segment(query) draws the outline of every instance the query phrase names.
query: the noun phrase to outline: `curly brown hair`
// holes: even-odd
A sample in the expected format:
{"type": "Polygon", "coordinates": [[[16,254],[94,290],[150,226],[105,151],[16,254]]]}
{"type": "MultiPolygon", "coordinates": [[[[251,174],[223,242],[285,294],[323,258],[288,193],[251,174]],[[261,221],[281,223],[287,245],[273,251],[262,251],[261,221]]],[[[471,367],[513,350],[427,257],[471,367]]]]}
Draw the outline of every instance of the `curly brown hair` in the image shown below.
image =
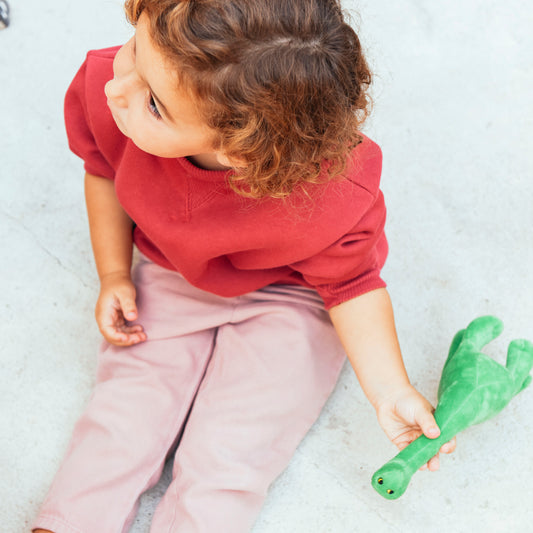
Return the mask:
{"type": "Polygon", "coordinates": [[[134,25],[142,12],[148,14],[153,41],[175,68],[180,83],[184,84],[199,103],[199,110],[208,125],[216,132],[214,149],[223,151],[229,158],[244,162],[244,168],[240,168],[230,177],[231,185],[239,194],[252,197],[284,197],[291,193],[296,185],[305,182],[315,183],[341,174],[345,169],[347,155],[361,140],[358,130],[368,115],[370,106],[368,91],[371,75],[356,32],[346,23],[338,0],[127,0],[125,6],[127,18],[134,25]]]}

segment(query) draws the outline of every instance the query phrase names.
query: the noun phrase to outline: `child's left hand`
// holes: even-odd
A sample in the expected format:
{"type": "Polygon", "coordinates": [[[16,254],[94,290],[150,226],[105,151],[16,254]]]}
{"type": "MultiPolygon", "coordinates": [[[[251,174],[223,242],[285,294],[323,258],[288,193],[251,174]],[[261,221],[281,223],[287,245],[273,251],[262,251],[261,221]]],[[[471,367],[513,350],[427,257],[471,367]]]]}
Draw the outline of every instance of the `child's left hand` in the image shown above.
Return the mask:
{"type": "MultiPolygon", "coordinates": [[[[434,410],[431,404],[413,387],[409,386],[400,390],[394,395],[388,397],[376,407],[378,421],[390,440],[401,450],[407,446],[422,434],[431,439],[436,438],[441,434],[433,415],[434,410]]],[[[438,453],[420,470],[428,469],[434,471],[438,470],[440,465],[438,453]]],[[[441,447],[440,453],[452,453],[456,447],[456,437],[441,447]]]]}

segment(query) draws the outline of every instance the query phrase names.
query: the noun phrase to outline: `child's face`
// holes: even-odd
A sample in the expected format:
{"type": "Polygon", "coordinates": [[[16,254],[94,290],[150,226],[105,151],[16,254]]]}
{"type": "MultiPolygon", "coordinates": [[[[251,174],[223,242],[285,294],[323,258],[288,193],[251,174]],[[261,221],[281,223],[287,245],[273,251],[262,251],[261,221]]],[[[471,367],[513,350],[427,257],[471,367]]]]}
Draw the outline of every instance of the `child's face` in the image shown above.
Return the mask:
{"type": "Polygon", "coordinates": [[[184,90],[179,90],[176,78],[164,57],[154,45],[150,36],[148,19],[145,14],[141,14],[136,27],[136,34],[118,51],[113,64],[114,78],[106,84],[105,89],[109,107],[116,123],[121,132],[128,137],[142,150],[159,157],[196,157],[204,166],[210,168],[227,168],[230,164],[223,154],[214,150],[212,146],[213,132],[200,118],[193,100],[184,90]]]}

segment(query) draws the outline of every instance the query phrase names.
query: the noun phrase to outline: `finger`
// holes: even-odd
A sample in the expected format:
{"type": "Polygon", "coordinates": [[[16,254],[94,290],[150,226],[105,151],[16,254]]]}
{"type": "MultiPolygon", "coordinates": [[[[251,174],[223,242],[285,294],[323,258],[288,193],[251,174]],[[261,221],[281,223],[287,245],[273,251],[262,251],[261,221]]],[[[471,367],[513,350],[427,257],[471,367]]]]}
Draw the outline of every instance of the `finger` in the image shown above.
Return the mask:
{"type": "Polygon", "coordinates": [[[147,339],[146,334],[142,331],[134,333],[128,333],[117,330],[113,328],[104,328],[101,332],[105,339],[111,344],[124,347],[129,346],[143,342],[147,339]]]}
{"type": "Polygon", "coordinates": [[[146,335],[143,331],[138,333],[130,334],[127,337],[127,339],[123,345],[128,346],[140,343],[145,341],[146,339],[146,335]]]}
{"type": "Polygon", "coordinates": [[[456,439],[455,437],[447,443],[442,446],[440,450],[441,453],[449,454],[456,450],[456,439]]]}
{"type": "Polygon", "coordinates": [[[427,438],[433,439],[437,438],[440,434],[440,430],[437,424],[433,415],[430,411],[424,410],[418,416],[416,420],[422,431],[427,438]]]}
{"type": "Polygon", "coordinates": [[[126,290],[128,291],[123,291],[117,294],[122,312],[125,319],[129,321],[136,320],[138,315],[137,308],[135,300],[135,290],[126,290]]]}
{"type": "Polygon", "coordinates": [[[411,443],[409,442],[405,441],[397,444],[397,448],[401,451],[405,448],[411,443]]]}
{"type": "Polygon", "coordinates": [[[122,345],[128,341],[128,334],[113,326],[104,326],[106,325],[100,327],[100,331],[104,338],[110,343],[116,345],[122,345]]]}
{"type": "Polygon", "coordinates": [[[100,330],[105,339],[114,344],[118,344],[129,343],[133,335],[144,335],[142,326],[137,325],[128,326],[120,316],[111,321],[102,321],[100,324],[100,330]]]}
{"type": "Polygon", "coordinates": [[[127,340],[125,341],[128,345],[133,344],[145,341],[147,337],[142,326],[138,324],[130,325],[124,324],[119,328],[121,332],[127,334],[127,340]]]}
{"type": "Polygon", "coordinates": [[[143,332],[143,326],[139,324],[135,324],[133,325],[125,325],[121,326],[120,330],[125,333],[128,334],[143,332]]]}
{"type": "Polygon", "coordinates": [[[440,460],[438,455],[437,455],[432,458],[431,458],[427,464],[428,469],[433,472],[439,470],[440,464],[440,460]]]}
{"type": "Polygon", "coordinates": [[[392,441],[398,448],[401,451],[419,437],[421,432],[416,429],[412,429],[398,436],[394,439],[392,441]]]}

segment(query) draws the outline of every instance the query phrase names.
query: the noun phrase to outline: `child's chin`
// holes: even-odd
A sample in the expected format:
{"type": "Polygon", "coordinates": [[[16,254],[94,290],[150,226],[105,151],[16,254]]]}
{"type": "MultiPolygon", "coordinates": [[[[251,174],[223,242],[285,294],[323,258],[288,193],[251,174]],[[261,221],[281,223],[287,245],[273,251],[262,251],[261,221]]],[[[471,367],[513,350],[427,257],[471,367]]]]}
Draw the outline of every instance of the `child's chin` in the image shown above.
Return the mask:
{"type": "Polygon", "coordinates": [[[127,130],[119,119],[113,115],[113,118],[117,127],[124,136],[129,137],[127,130]]]}

